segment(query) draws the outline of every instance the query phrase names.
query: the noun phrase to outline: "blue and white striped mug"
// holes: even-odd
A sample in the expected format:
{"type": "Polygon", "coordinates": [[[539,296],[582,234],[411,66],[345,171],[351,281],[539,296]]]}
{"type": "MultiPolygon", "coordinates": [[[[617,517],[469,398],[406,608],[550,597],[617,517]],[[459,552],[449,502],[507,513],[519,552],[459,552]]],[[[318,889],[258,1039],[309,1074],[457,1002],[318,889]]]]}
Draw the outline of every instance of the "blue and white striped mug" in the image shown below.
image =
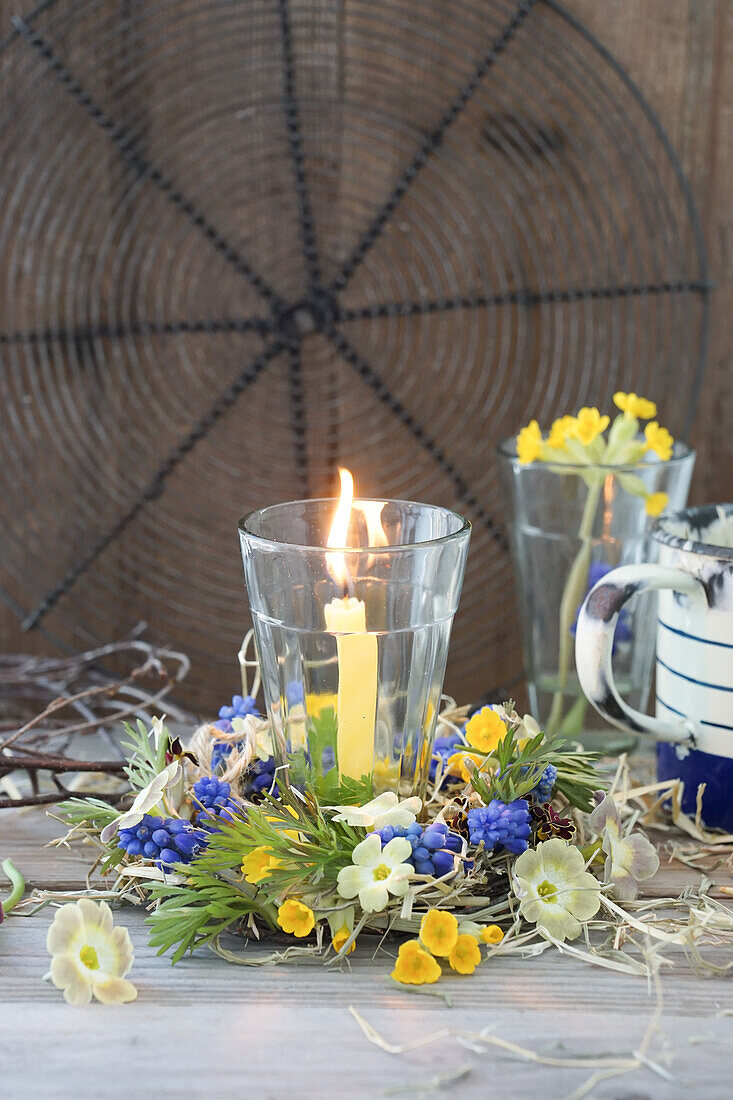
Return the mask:
{"type": "Polygon", "coordinates": [[[659,563],[622,566],[605,575],[588,594],[579,615],[576,637],[576,664],[582,690],[599,713],[616,727],[657,739],[657,769],[659,780],[679,778],[684,781],[683,811],[694,814],[699,783],[706,784],[702,799],[702,816],[706,825],[733,831],[733,504],[696,507],[660,519],[651,535],[659,549],[659,563]],[[656,718],[630,708],[618,692],[612,670],[613,637],[621,608],[637,593],[659,589],[656,672],[656,718]]]}

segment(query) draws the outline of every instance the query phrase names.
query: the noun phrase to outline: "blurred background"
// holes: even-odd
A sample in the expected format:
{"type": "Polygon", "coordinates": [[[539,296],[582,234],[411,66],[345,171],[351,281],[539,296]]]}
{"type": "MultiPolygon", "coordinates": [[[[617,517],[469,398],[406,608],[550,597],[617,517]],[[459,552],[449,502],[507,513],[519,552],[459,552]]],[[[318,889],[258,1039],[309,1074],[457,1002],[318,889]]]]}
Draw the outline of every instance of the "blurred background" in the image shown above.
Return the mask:
{"type": "Polygon", "coordinates": [[[454,507],[474,523],[468,570],[445,687],[463,702],[503,686],[522,697],[519,632],[494,449],[534,416],[544,424],[587,403],[611,413],[614,390],[634,390],[658,401],[660,420],[699,451],[690,503],[733,499],[732,313],[733,7],[727,0],[574,0],[517,4],[508,0],[216,0],[49,0],[37,7],[0,0],[2,115],[0,119],[0,644],[3,651],[61,655],[127,637],[144,623],[144,638],[187,652],[193,663],[178,700],[205,716],[239,687],[236,652],[249,623],[236,532],[239,515],[276,500],[334,495],[338,464],[352,468],[360,496],[421,499],[454,507]]]}

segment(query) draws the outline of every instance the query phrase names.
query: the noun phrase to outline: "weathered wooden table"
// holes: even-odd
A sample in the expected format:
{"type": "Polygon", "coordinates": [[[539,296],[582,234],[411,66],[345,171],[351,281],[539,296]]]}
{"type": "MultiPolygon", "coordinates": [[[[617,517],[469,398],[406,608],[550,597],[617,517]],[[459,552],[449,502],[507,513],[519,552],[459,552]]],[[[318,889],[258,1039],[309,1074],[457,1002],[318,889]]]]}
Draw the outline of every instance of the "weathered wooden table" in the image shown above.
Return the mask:
{"type": "MultiPolygon", "coordinates": [[[[131,976],[139,990],[138,1001],[126,1006],[70,1009],[51,985],[40,980],[49,965],[44,941],[51,916],[49,908],[27,917],[11,915],[0,928],[0,1096],[2,1100],[139,1097],[370,1097],[443,1093],[463,1097],[657,1097],[727,1097],[733,1095],[733,979],[696,977],[681,951],[667,951],[661,979],[663,1003],[656,1034],[645,1055],[655,1064],[587,1085],[597,1070],[535,1063],[497,1046],[477,1046],[448,1035],[402,1054],[389,1053],[370,1042],[350,1009],[354,1009],[391,1045],[409,1044],[445,1029],[469,1034],[490,1027],[490,1035],[556,1060],[573,1055],[624,1055],[637,1050],[657,1005],[657,992],[643,979],[600,969],[549,950],[536,959],[493,958],[471,978],[445,977],[436,988],[451,993],[452,1009],[440,997],[404,992],[389,980],[389,957],[362,943],[351,957],[350,973],[325,970],[321,964],[251,968],[232,966],[205,950],[173,967],[149,949],[143,911],[126,908],[115,919],[129,928],[137,955],[131,976]]],[[[35,811],[0,813],[0,855],[13,858],[31,886],[58,889],[78,888],[86,868],[76,855],[41,845],[59,832],[58,824],[35,811]]],[[[661,897],[675,894],[700,876],[679,864],[664,863],[648,892],[661,897]]],[[[710,871],[715,890],[733,883],[731,871],[722,866],[710,871]]]]}

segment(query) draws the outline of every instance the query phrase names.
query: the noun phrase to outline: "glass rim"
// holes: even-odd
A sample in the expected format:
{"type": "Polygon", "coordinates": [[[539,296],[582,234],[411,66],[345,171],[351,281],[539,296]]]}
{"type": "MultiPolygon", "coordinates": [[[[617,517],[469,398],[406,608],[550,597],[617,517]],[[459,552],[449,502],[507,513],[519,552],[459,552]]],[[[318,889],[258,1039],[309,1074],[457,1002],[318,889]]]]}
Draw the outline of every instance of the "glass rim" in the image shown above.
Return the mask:
{"type": "Polygon", "coordinates": [[[690,506],[686,509],[664,515],[658,519],[651,532],[652,538],[660,544],[675,549],[725,560],[733,560],[733,547],[720,546],[704,541],[704,536],[698,539],[693,536],[685,537],[667,529],[666,525],[670,523],[687,523],[705,530],[720,517],[718,510],[722,510],[729,517],[733,517],[733,503],[690,506]]]}
{"type": "Polygon", "coordinates": [[[456,531],[435,538],[412,542],[387,545],[331,547],[326,545],[291,542],[256,534],[247,528],[247,523],[255,516],[267,512],[302,505],[331,504],[335,510],[340,498],[324,497],[310,498],[281,502],[250,511],[240,518],[237,525],[239,532],[251,541],[279,547],[324,553],[336,553],[351,554],[367,552],[371,555],[386,554],[445,544],[469,536],[472,528],[471,522],[455,510],[443,506],[408,500],[389,498],[372,498],[356,497],[354,503],[380,503],[386,505],[409,505],[446,513],[460,521],[460,525],[456,531]]]}
{"type": "Polygon", "coordinates": [[[681,440],[675,440],[673,454],[670,459],[653,462],[642,460],[629,464],[606,464],[602,463],[580,464],[545,461],[520,464],[516,452],[516,437],[508,437],[500,442],[496,449],[500,457],[507,459],[524,469],[550,468],[564,472],[575,473],[587,472],[596,470],[611,473],[632,473],[641,469],[655,469],[678,465],[696,455],[695,450],[681,440]]]}

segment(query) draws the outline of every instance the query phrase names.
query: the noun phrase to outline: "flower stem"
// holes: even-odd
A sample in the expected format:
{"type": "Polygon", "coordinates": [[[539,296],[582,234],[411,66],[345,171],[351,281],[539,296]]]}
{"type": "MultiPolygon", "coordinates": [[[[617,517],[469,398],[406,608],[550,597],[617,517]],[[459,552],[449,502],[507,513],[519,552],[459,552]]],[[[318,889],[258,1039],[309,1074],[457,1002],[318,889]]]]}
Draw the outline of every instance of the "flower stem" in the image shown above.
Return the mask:
{"type": "Polygon", "coordinates": [[[560,605],[557,689],[554,694],[551,710],[546,727],[547,732],[551,734],[558,731],[562,722],[564,699],[564,690],[567,685],[570,661],[572,637],[570,631],[577,610],[585,593],[591,553],[591,537],[604,477],[599,471],[589,485],[578,534],[581,545],[568,574],[560,605]]]}
{"type": "Polygon", "coordinates": [[[9,858],[2,862],[2,870],[12,884],[12,889],[10,894],[4,902],[0,900],[0,923],[12,911],[22,898],[25,890],[25,880],[9,858]]]}

